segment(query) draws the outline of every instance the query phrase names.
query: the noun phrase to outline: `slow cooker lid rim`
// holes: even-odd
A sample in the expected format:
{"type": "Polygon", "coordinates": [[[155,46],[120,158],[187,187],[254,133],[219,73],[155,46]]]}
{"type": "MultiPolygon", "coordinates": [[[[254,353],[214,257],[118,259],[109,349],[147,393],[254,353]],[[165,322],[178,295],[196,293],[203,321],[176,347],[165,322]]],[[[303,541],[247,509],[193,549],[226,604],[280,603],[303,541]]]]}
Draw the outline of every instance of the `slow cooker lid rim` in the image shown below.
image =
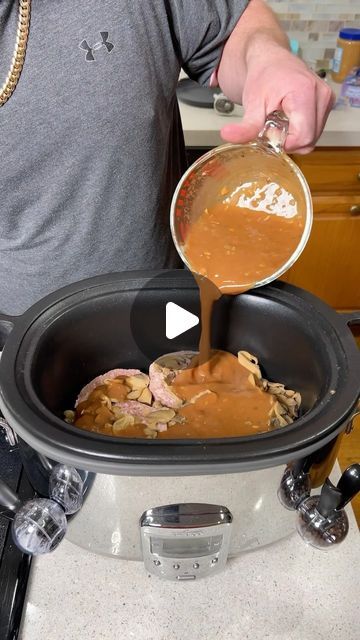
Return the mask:
{"type": "MultiPolygon", "coordinates": [[[[331,426],[326,427],[325,432],[332,428],[331,425],[341,424],[350,415],[356,401],[353,393],[350,389],[351,383],[350,377],[347,394],[344,393],[341,387],[337,386],[336,390],[342,401],[342,405],[339,416],[339,406],[331,402],[332,396],[327,395],[315,408],[311,410],[311,416],[307,417],[310,412],[301,417],[295,423],[285,430],[280,429],[248,437],[204,440],[200,446],[220,446],[224,443],[243,446],[246,442],[258,447],[260,443],[265,445],[270,439],[272,442],[289,438],[298,440],[300,430],[306,428],[310,432],[308,438],[301,440],[304,444],[317,436],[310,437],[314,430],[314,420],[316,424],[325,422],[331,426]],[[311,427],[308,421],[311,420],[311,427]]],[[[27,363],[22,363],[21,372],[28,379],[24,381],[25,390],[29,397],[29,404],[19,390],[17,400],[33,412],[36,407],[36,420],[42,420],[44,425],[52,422],[52,428],[61,433],[65,427],[63,421],[48,410],[38,398],[31,382],[30,368],[32,358],[27,358],[27,363]]],[[[131,444],[138,447],[140,439],[117,439],[86,432],[80,431],[87,443],[103,443],[106,448],[108,442],[113,447],[115,443],[131,444]]],[[[66,437],[78,438],[75,427],[67,426],[67,429],[75,429],[72,433],[67,430],[66,437]]],[[[189,441],[193,444],[197,439],[179,441],[184,446],[190,446],[189,441]]],[[[333,388],[332,382],[336,387],[334,377],[329,380],[329,389],[333,388]]],[[[336,380],[339,379],[337,367],[334,366],[332,373],[336,375],[336,380]]],[[[166,447],[165,441],[158,441],[156,445],[166,447]]],[[[27,352],[28,357],[37,346],[32,345],[31,351],[27,352]]],[[[320,432],[320,438],[324,430],[322,428],[320,432]]],[[[359,377],[360,375],[360,358],[359,360],[359,377]]],[[[346,361],[346,353],[342,350],[346,361]]],[[[343,347],[340,339],[339,346],[343,347]]],[[[147,442],[150,447],[154,444],[147,442]]],[[[350,376],[352,371],[348,370],[350,376]]],[[[174,446],[176,441],[173,441],[174,446]]]]}
{"type": "Polygon", "coordinates": [[[229,457],[225,460],[218,457],[196,459],[192,458],[167,461],[143,459],[139,457],[135,460],[106,458],[106,460],[87,455],[80,458],[72,450],[59,454],[58,450],[49,451],[41,446],[36,448],[33,443],[27,443],[33,448],[54,461],[71,464],[80,469],[85,469],[97,473],[111,473],[119,475],[155,475],[159,476],[190,475],[198,475],[240,472],[272,467],[287,464],[292,461],[310,455],[337,437],[344,427],[340,425],[335,432],[328,435],[326,439],[312,444],[304,448],[297,447],[290,451],[280,452],[271,457],[265,455],[258,459],[229,457]]]}
{"type": "MultiPolygon", "coordinates": [[[[351,333],[339,316],[311,294],[302,291],[285,283],[274,283],[268,286],[262,291],[259,289],[249,293],[248,295],[260,295],[263,297],[269,297],[269,294],[278,299],[278,295],[281,291],[281,297],[285,289],[284,295],[287,299],[290,295],[293,299],[306,298],[308,304],[310,297],[311,306],[315,308],[319,314],[330,320],[326,317],[331,311],[330,325],[333,326],[335,320],[338,327],[335,327],[335,331],[339,329],[346,330],[351,338],[351,333]]],[[[110,274],[110,277],[98,276],[96,280],[92,278],[82,283],[82,287],[79,291],[79,283],[64,288],[48,297],[57,302],[61,302],[66,298],[72,297],[74,293],[84,294],[89,292],[89,287],[84,284],[90,282],[92,290],[102,285],[104,282],[111,286],[118,285],[120,280],[124,280],[124,274],[119,274],[115,283],[114,278],[115,274],[110,274]],[[61,290],[63,292],[63,296],[58,297],[61,290]]],[[[167,278],[167,286],[170,282],[179,287],[183,287],[185,282],[188,288],[195,289],[191,274],[187,275],[182,270],[178,270],[179,276],[174,277],[173,271],[170,278],[164,276],[163,282],[159,288],[163,287],[167,278]]],[[[44,305],[45,300],[32,307],[38,306],[40,312],[35,316],[29,317],[30,310],[20,317],[24,322],[27,319],[26,325],[30,319],[30,328],[42,314],[53,305],[44,305]]],[[[127,272],[125,275],[125,281],[134,289],[134,282],[139,283],[139,272],[127,272]]],[[[16,324],[14,328],[14,339],[17,332],[22,339],[25,337],[23,327],[16,324]]],[[[5,358],[2,364],[5,364],[5,360],[11,360],[11,353],[12,349],[5,348],[5,358]]],[[[145,276],[140,277],[141,282],[150,278],[147,272],[145,276]]],[[[16,352],[15,346],[16,340],[9,340],[9,347],[12,344],[16,352]]],[[[347,414],[351,415],[351,408],[347,414]]],[[[11,372],[15,375],[14,368],[11,372]]],[[[345,349],[344,354],[348,355],[345,349]]],[[[168,271],[165,276],[169,276],[168,271]]],[[[352,404],[356,404],[356,399],[352,404]]],[[[25,323],[21,321],[21,325],[25,323]]]]}
{"type": "MultiPolygon", "coordinates": [[[[312,435],[314,431],[314,423],[326,422],[331,425],[336,425],[342,423],[351,413],[357,401],[351,388],[351,381],[345,388],[346,394],[341,387],[337,387],[337,397],[341,397],[342,407],[339,416],[339,404],[332,402],[334,396],[326,395],[327,404],[324,400],[287,428],[247,437],[203,440],[203,446],[212,443],[212,447],[223,442],[243,445],[247,442],[258,445],[265,442],[292,437],[298,439],[298,433],[306,427],[312,435]],[[311,427],[309,421],[311,419],[311,427]]],[[[24,389],[29,398],[29,403],[23,395],[17,385],[7,385],[7,390],[12,398],[7,393],[9,401],[7,405],[17,406],[22,405],[22,412],[26,411],[31,412],[28,419],[30,424],[37,421],[41,420],[45,430],[51,422],[52,430],[60,432],[63,437],[64,422],[47,409],[38,398],[32,385],[31,380],[28,360],[28,368],[23,364],[21,368],[22,374],[28,381],[24,380],[24,389]]],[[[79,430],[79,432],[87,442],[100,442],[98,434],[79,430]]],[[[65,436],[77,439],[79,435],[76,428],[66,425],[67,429],[65,436]],[[68,429],[74,429],[72,433],[68,429]]],[[[100,435],[103,443],[110,443],[115,444],[120,440],[100,435]]],[[[137,446],[140,439],[133,439],[132,446],[137,446]]],[[[121,439],[125,444],[130,443],[130,439],[121,439]]],[[[360,358],[358,372],[360,379],[360,358]]],[[[183,440],[182,445],[187,444],[187,440],[183,440]]],[[[331,426],[327,426],[325,430],[327,432],[331,426]]],[[[323,431],[323,428],[320,432],[320,438],[323,431]]],[[[20,412],[16,418],[20,418],[20,412]]],[[[334,371],[338,374],[336,367],[334,371]]],[[[358,387],[358,396],[360,391],[358,387]]],[[[307,437],[304,442],[308,441],[307,437]]]]}

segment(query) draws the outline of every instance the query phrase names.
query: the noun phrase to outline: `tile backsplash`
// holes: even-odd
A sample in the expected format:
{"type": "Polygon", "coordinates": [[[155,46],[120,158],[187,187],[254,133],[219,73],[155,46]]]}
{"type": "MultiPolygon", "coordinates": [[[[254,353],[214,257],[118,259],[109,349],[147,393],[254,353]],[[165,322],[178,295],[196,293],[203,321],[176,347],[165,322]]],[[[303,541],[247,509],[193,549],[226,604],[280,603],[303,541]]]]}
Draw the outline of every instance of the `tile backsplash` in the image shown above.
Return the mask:
{"type": "Polygon", "coordinates": [[[313,68],[329,68],[333,56],[339,29],[345,26],[356,27],[360,28],[360,0],[300,0],[267,0],[268,4],[275,12],[288,36],[299,41],[301,57],[313,68]]]}

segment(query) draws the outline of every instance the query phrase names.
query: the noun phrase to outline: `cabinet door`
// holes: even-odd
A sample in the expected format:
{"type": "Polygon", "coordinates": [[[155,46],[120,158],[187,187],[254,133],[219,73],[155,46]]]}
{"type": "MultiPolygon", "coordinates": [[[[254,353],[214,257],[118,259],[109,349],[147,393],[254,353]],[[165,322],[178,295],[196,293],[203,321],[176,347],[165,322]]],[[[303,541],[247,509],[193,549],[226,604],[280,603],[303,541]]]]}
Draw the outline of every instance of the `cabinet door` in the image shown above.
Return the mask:
{"type": "Polygon", "coordinates": [[[319,213],[314,216],[313,226],[309,241],[297,262],[281,279],[304,288],[318,296],[330,305],[338,309],[360,309],[360,217],[352,216],[346,213],[342,214],[331,214],[319,213]]]}
{"type": "Polygon", "coordinates": [[[324,193],[334,193],[338,194],[351,193],[360,193],[360,148],[317,148],[312,153],[305,155],[292,155],[293,159],[303,172],[307,180],[313,194],[324,193]]]}

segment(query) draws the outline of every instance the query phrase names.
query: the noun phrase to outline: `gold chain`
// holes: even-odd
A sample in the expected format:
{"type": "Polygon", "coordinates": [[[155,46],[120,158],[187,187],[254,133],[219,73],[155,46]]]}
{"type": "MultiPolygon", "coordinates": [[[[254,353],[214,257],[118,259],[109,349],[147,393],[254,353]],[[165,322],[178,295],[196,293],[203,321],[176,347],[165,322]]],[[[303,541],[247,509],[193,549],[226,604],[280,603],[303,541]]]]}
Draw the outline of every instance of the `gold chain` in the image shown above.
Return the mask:
{"type": "Polygon", "coordinates": [[[19,0],[19,6],[17,30],[16,41],[14,52],[10,69],[5,81],[0,90],[0,107],[4,105],[14,92],[21,74],[25,58],[26,50],[28,39],[30,23],[31,4],[31,0],[19,0]]]}

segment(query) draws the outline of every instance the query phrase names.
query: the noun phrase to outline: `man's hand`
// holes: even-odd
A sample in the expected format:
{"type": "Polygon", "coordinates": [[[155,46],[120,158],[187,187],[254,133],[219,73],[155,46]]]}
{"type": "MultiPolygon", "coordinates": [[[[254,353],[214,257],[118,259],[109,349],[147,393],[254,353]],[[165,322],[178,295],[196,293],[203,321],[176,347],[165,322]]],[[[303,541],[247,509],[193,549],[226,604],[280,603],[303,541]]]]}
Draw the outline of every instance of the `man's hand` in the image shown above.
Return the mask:
{"type": "Polygon", "coordinates": [[[298,58],[289,52],[287,38],[280,28],[274,15],[262,0],[251,0],[249,5],[226,44],[217,74],[220,87],[227,97],[235,102],[242,102],[245,111],[243,120],[238,124],[228,125],[222,129],[221,134],[224,140],[231,142],[247,142],[255,138],[264,126],[266,116],[276,109],[282,109],[290,120],[289,130],[284,149],[289,152],[306,153],[312,150],[321,134],[334,101],[334,96],[329,86],[314,73],[298,58]]]}

